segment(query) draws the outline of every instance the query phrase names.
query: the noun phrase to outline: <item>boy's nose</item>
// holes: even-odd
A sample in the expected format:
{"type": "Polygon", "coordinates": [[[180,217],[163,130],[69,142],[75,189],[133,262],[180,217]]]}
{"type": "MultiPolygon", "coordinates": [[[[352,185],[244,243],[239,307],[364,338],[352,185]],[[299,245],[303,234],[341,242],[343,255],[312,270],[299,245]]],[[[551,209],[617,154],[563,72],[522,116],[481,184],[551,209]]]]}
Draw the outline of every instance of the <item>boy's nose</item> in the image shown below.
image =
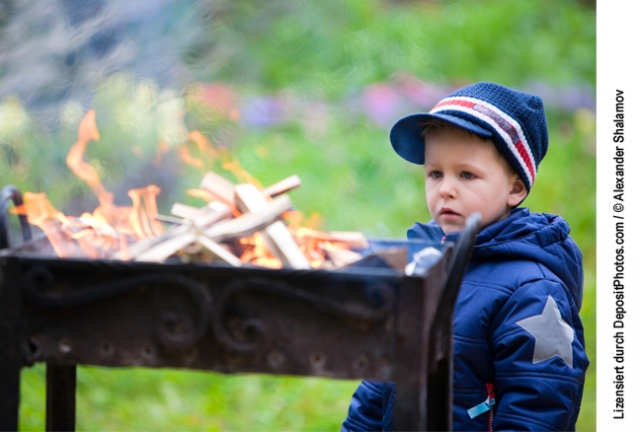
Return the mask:
{"type": "Polygon", "coordinates": [[[440,192],[440,196],[444,198],[451,198],[456,196],[456,191],[454,182],[452,179],[445,177],[441,182],[439,192],[440,192]]]}

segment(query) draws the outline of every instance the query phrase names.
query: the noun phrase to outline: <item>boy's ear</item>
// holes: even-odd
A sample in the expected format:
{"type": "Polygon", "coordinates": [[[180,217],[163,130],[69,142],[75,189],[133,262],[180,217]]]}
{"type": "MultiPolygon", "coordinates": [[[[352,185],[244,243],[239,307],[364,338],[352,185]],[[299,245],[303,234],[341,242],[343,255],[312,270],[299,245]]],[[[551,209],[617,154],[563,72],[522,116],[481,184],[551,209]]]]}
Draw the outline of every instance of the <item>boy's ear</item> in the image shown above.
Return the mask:
{"type": "Polygon", "coordinates": [[[515,178],[512,184],[512,188],[509,195],[507,204],[511,207],[515,207],[521,203],[525,199],[527,195],[527,191],[526,187],[522,181],[519,176],[515,175],[515,178]]]}

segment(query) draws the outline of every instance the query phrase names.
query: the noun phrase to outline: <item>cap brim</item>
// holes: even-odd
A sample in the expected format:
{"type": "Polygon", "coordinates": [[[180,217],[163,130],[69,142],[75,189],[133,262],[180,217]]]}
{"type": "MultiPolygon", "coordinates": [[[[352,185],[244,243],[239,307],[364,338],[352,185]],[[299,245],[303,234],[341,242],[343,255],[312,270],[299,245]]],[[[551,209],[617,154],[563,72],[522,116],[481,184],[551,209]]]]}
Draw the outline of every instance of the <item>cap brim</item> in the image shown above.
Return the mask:
{"type": "Polygon", "coordinates": [[[492,137],[492,132],[483,128],[478,125],[460,117],[439,113],[435,114],[423,113],[416,113],[402,118],[393,125],[390,132],[390,141],[396,153],[406,160],[415,164],[424,164],[425,143],[421,134],[426,126],[427,121],[436,119],[447,122],[480,136],[488,137],[492,137]]]}

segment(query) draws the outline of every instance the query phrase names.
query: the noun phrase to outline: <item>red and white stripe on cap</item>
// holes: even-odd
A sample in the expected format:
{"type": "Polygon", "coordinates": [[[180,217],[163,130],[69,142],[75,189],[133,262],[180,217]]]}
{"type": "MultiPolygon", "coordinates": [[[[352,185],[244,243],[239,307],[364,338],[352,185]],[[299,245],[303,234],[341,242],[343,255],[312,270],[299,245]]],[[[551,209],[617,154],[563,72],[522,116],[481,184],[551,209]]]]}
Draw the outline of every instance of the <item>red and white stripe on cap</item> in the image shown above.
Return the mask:
{"type": "Polygon", "coordinates": [[[435,106],[430,112],[432,114],[442,111],[459,111],[475,117],[491,125],[494,130],[499,133],[516,159],[520,164],[523,172],[528,176],[529,187],[532,186],[536,176],[536,168],[529,144],[518,122],[508,115],[493,105],[478,99],[458,96],[444,99],[435,106]]]}

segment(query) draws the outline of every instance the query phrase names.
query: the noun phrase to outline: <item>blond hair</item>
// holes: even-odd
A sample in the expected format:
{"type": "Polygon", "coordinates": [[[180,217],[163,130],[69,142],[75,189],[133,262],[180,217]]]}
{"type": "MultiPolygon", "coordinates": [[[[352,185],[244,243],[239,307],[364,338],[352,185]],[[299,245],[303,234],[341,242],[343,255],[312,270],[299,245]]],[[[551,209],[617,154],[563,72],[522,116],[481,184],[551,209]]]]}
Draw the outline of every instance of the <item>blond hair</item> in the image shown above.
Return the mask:
{"type": "Polygon", "coordinates": [[[499,157],[507,168],[510,173],[517,173],[506,159],[498,150],[492,137],[489,137],[476,134],[468,130],[446,121],[438,119],[429,119],[423,125],[423,129],[420,134],[426,145],[429,135],[433,135],[444,132],[462,133],[471,137],[475,137],[479,139],[482,145],[490,146],[499,157]]]}

